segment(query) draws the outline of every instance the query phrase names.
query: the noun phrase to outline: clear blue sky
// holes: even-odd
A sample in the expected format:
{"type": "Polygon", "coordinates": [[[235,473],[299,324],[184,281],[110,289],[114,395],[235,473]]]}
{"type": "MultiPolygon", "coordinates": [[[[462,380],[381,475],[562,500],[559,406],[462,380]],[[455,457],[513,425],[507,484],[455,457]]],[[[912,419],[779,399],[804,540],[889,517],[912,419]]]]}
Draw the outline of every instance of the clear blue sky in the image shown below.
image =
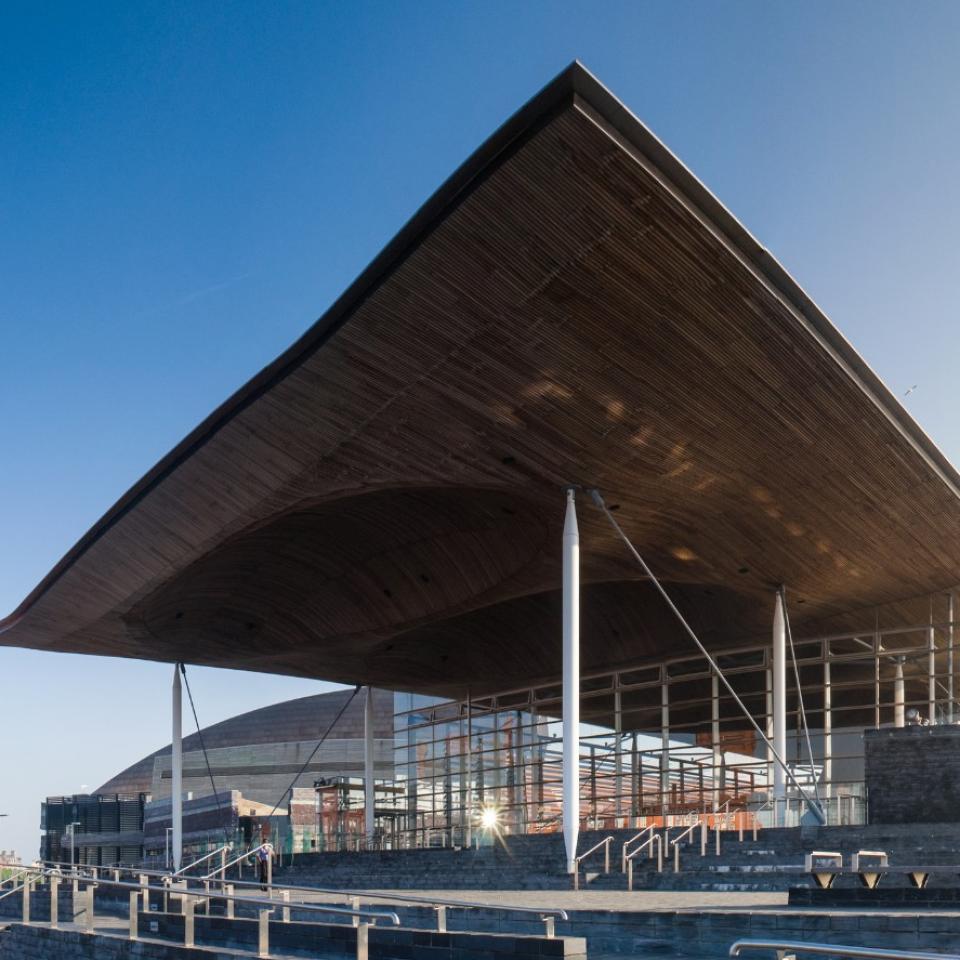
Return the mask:
{"type": "MultiPolygon", "coordinates": [[[[4,4],[0,20],[0,612],[8,613],[112,502],[217,404],[299,335],[347,285],[448,173],[504,119],[573,58],[581,59],[687,163],[807,289],[897,393],[919,384],[905,403],[950,458],[960,460],[952,384],[960,343],[958,317],[960,190],[960,2],[853,2],[485,3],[185,3],[4,4]]],[[[40,798],[92,786],[168,740],[168,666],[0,649],[0,707],[3,711],[0,843],[36,855],[40,798]]],[[[317,684],[204,669],[192,672],[203,722],[320,688],[317,684]]]]}

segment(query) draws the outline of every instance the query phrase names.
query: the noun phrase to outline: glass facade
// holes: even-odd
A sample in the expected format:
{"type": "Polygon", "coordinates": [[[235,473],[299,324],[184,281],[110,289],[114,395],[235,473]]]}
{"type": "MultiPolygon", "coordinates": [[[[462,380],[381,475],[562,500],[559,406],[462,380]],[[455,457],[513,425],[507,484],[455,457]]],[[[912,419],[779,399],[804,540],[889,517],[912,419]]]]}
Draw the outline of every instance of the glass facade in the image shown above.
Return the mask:
{"type": "MultiPolygon", "coordinates": [[[[584,828],[638,827],[698,811],[722,811],[746,823],[772,824],[770,802],[774,778],[772,756],[728,691],[698,654],[581,678],[580,819],[584,828]]],[[[497,833],[535,833],[561,830],[562,701],[559,682],[458,702],[407,694],[396,696],[396,784],[406,795],[406,811],[394,835],[397,846],[486,843],[497,833]]],[[[798,785],[821,802],[831,823],[863,822],[865,810],[862,732],[865,727],[902,724],[914,708],[920,721],[953,722],[953,624],[932,618],[921,626],[800,640],[788,665],[788,764],[798,785]]],[[[772,737],[772,680],[770,647],[759,646],[716,654],[722,672],[766,735],[772,737]]],[[[799,823],[805,809],[796,785],[789,787],[787,824],[799,823]]]]}

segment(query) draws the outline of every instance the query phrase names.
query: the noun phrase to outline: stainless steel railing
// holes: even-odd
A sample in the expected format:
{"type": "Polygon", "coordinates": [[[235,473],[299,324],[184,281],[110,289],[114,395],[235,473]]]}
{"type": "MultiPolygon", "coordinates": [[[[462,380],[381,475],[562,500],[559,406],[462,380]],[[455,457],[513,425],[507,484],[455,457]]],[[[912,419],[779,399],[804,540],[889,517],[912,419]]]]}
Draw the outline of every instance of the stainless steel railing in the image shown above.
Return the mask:
{"type": "MultiPolygon", "coordinates": [[[[437,915],[438,931],[445,930],[446,909],[483,910],[498,913],[535,914],[544,924],[547,938],[555,936],[555,920],[569,920],[567,912],[559,908],[545,908],[503,904],[490,904],[446,898],[428,897],[419,897],[407,894],[358,892],[340,889],[279,884],[271,884],[269,898],[276,892],[283,898],[284,911],[290,906],[298,906],[302,901],[289,899],[289,894],[320,894],[341,897],[358,907],[360,900],[377,900],[423,906],[433,909],[437,915]]],[[[162,882],[171,880],[170,874],[125,867],[123,871],[135,876],[159,878],[162,882]]],[[[211,884],[218,881],[200,877],[183,877],[179,880],[204,884],[204,892],[198,896],[209,896],[211,884]]],[[[232,880],[224,883],[224,887],[259,887],[259,882],[232,880]]],[[[167,886],[162,888],[168,894],[173,891],[167,886]]]]}
{"type": "Polygon", "coordinates": [[[224,875],[227,868],[226,857],[233,849],[232,844],[225,844],[194,861],[182,867],[171,875],[175,877],[180,876],[203,863],[207,862],[216,856],[221,856],[221,867],[216,871],[224,875]]]}
{"type": "MultiPolygon", "coordinates": [[[[281,893],[309,893],[339,896],[358,902],[362,899],[367,900],[383,900],[389,903],[405,903],[433,908],[438,914],[438,930],[446,929],[439,927],[441,921],[445,922],[445,912],[440,914],[447,909],[483,910],[501,913],[535,914],[545,923],[547,936],[552,938],[555,932],[554,921],[558,919],[565,921],[569,919],[567,912],[562,909],[479,903],[454,899],[442,899],[411,896],[407,894],[355,892],[325,888],[274,884],[273,889],[281,893]]],[[[235,880],[231,885],[243,887],[254,887],[255,883],[235,880]]],[[[297,905],[300,901],[291,901],[292,905],[297,905]]]]}
{"type": "Polygon", "coordinates": [[[603,839],[586,851],[575,858],[573,876],[573,890],[579,890],[579,872],[581,863],[601,848],[604,848],[605,861],[604,868],[604,873],[609,874],[610,870],[610,845],[615,841],[615,837],[611,835],[603,839]]]}
{"type": "Polygon", "coordinates": [[[27,883],[32,882],[28,879],[22,883],[0,893],[0,901],[18,892],[22,891],[27,883]]]}
{"type": "Polygon", "coordinates": [[[824,955],[865,960],[960,960],[960,955],[914,951],[905,951],[809,942],[749,939],[735,941],[729,949],[729,957],[739,957],[742,952],[755,950],[774,951],[779,960],[794,960],[798,954],[824,955]]]}
{"type": "Polygon", "coordinates": [[[674,838],[668,840],[668,845],[672,846],[674,854],[673,859],[674,860],[673,873],[680,873],[680,844],[691,836],[693,831],[700,828],[700,822],[694,822],[674,838]]]}
{"type": "Polygon", "coordinates": [[[621,847],[621,872],[625,873],[627,869],[628,849],[632,844],[640,840],[650,833],[656,830],[656,826],[647,826],[624,842],[621,847]]]}
{"type": "Polygon", "coordinates": [[[627,870],[627,890],[632,892],[633,888],[633,862],[635,858],[647,848],[655,845],[657,849],[657,873],[662,872],[663,866],[663,837],[658,833],[654,832],[646,841],[632,851],[626,858],[627,870]]]}
{"type": "Polygon", "coordinates": [[[0,878],[0,890],[7,883],[9,883],[13,886],[17,886],[16,880],[30,872],[29,868],[19,865],[19,866],[15,873],[0,878]]]}
{"type": "MultiPolygon", "coordinates": [[[[269,917],[279,905],[275,900],[232,893],[226,890],[207,895],[193,894],[184,889],[171,891],[170,887],[103,879],[95,879],[77,874],[57,876],[51,885],[51,926],[56,927],[56,887],[61,879],[74,880],[90,885],[80,893],[84,904],[83,925],[87,931],[93,932],[95,925],[93,890],[99,886],[129,891],[129,917],[128,938],[135,941],[140,937],[138,928],[141,899],[145,908],[149,911],[149,894],[154,893],[180,897],[184,926],[184,947],[195,946],[195,908],[198,903],[208,903],[212,900],[223,900],[231,906],[238,902],[261,908],[258,912],[258,956],[269,956],[269,917]]],[[[356,960],[368,960],[369,926],[382,919],[397,927],[401,923],[395,911],[301,903],[297,909],[322,915],[350,917],[357,930],[356,960]]],[[[24,885],[23,924],[30,924],[29,887],[33,881],[29,876],[24,885]]],[[[46,872],[38,868],[33,875],[38,879],[44,877],[46,872]]],[[[284,910],[284,921],[289,921],[289,912],[284,910]]],[[[233,919],[231,909],[228,919],[233,919]]]]}
{"type": "Polygon", "coordinates": [[[216,870],[200,878],[204,880],[212,879],[219,873],[225,874],[225,871],[231,867],[247,859],[251,856],[258,854],[262,850],[267,851],[271,856],[268,860],[268,872],[272,867],[272,862],[273,846],[269,843],[264,843],[239,855],[216,870]]]}

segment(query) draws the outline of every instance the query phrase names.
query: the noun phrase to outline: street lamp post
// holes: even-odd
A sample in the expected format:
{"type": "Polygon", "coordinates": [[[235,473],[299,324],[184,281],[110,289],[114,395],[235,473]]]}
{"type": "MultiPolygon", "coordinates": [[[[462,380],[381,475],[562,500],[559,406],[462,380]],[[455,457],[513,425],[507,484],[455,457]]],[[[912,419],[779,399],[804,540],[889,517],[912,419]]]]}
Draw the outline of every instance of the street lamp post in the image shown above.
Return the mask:
{"type": "Polygon", "coordinates": [[[75,827],[83,824],[79,821],[70,822],[66,827],[67,831],[70,837],[70,859],[71,871],[74,867],[75,863],[75,851],[76,847],[75,840],[75,827]]]}
{"type": "Polygon", "coordinates": [[[170,870],[170,838],[173,828],[172,826],[165,828],[165,869],[170,870]]]}

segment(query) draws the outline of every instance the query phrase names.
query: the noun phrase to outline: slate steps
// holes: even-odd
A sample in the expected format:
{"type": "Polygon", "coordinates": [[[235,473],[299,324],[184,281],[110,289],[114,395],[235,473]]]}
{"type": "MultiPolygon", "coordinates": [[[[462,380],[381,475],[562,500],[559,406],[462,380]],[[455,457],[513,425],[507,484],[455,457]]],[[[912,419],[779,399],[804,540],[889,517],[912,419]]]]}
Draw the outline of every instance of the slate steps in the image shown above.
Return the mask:
{"type": "MultiPolygon", "coordinates": [[[[643,857],[635,861],[635,889],[780,891],[810,883],[802,871],[805,853],[814,849],[838,850],[848,859],[858,849],[887,849],[892,863],[960,864],[960,834],[954,825],[892,826],[782,829],[765,829],[754,841],[750,832],[740,841],[735,830],[723,833],[719,858],[713,853],[714,833],[709,834],[708,855],[700,857],[699,834],[681,848],[681,873],[672,873],[672,847],[664,846],[664,872],[657,874],[654,862],[643,857]]],[[[435,849],[357,853],[323,853],[298,856],[292,865],[277,870],[277,882],[341,889],[431,889],[525,890],[570,889],[571,880],[564,870],[565,853],[561,835],[506,837],[505,844],[468,850],[435,849]]],[[[603,874],[603,853],[593,855],[583,866],[581,889],[626,889],[626,878],[620,871],[620,845],[637,831],[589,831],[581,834],[581,851],[612,834],[609,874],[603,874]]],[[[906,878],[891,874],[882,882],[891,887],[909,883],[906,878]]],[[[838,885],[857,885],[854,877],[842,877],[838,885]]],[[[940,882],[956,884],[960,878],[945,878],[940,882]]]]}

